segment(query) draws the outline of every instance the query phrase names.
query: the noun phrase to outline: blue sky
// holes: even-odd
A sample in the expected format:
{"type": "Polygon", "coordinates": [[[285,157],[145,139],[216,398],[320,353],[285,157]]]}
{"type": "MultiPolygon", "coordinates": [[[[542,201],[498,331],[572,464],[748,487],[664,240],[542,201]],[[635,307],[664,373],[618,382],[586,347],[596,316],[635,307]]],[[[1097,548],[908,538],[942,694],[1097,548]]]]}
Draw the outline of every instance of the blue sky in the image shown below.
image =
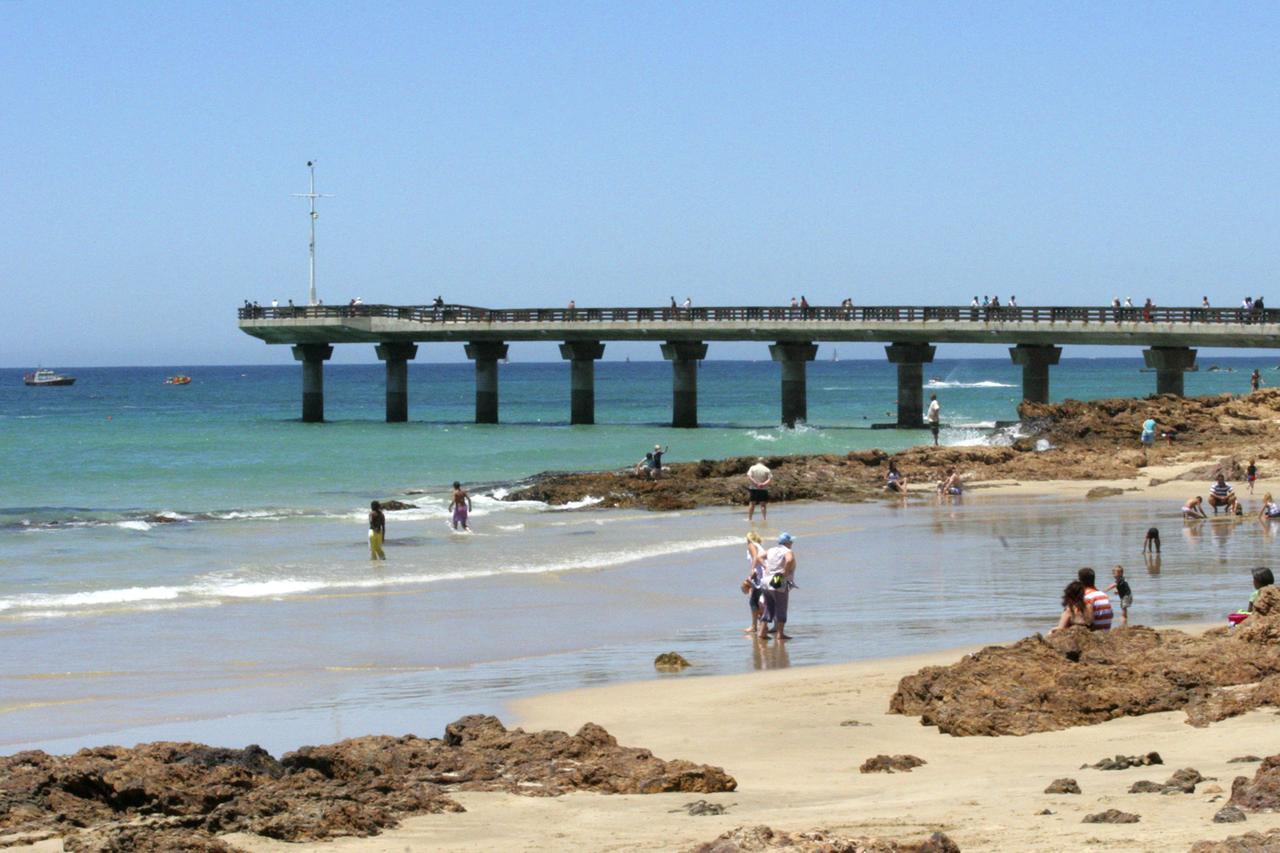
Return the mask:
{"type": "MultiPolygon", "coordinates": [[[[305,161],[315,158],[323,200],[319,225],[319,292],[327,302],[423,303],[434,297],[482,305],[663,304],[671,294],[703,304],[775,304],[803,292],[812,303],[956,303],[985,292],[1016,293],[1022,304],[1100,304],[1119,294],[1169,305],[1265,294],[1280,260],[1276,142],[1280,135],[1280,7],[1275,4],[1105,3],[541,3],[537,4],[43,3],[0,4],[0,277],[10,308],[0,319],[0,366],[287,362],[291,354],[240,334],[233,311],[243,299],[306,300],[307,230],[305,161]]],[[[717,345],[711,356],[768,358],[762,345],[717,345]]],[[[610,345],[609,357],[658,358],[655,345],[610,345]]],[[[558,358],[550,344],[513,346],[513,359],[558,358]]],[[[420,359],[460,360],[461,346],[434,345],[420,359]]],[[[336,361],[373,361],[372,347],[345,346],[336,361]]],[[[941,347],[938,357],[999,354],[983,347],[941,347]]],[[[877,354],[869,345],[842,348],[841,357],[877,354]]]]}

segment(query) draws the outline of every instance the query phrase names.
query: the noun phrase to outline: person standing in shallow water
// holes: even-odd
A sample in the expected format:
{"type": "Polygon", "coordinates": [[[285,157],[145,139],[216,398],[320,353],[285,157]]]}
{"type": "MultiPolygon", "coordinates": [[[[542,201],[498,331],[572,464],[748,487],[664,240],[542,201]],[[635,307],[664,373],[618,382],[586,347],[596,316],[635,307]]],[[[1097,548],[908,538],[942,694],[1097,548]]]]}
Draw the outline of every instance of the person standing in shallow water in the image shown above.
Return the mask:
{"type": "Polygon", "coordinates": [[[371,506],[368,518],[369,522],[369,533],[370,559],[375,560],[385,560],[385,554],[382,547],[385,535],[385,516],[379,501],[371,501],[371,506]]]}
{"type": "Polygon", "coordinates": [[[927,411],[926,419],[932,433],[934,447],[939,445],[940,415],[940,404],[938,403],[936,394],[931,394],[931,401],[927,411]]]}
{"type": "Polygon", "coordinates": [[[452,498],[449,508],[452,512],[452,526],[455,531],[459,529],[460,524],[462,530],[469,531],[468,517],[472,507],[469,495],[461,486],[459,481],[454,481],[452,498]]]}
{"type": "Polygon", "coordinates": [[[778,544],[765,552],[762,578],[764,597],[764,613],[760,618],[760,639],[767,639],[769,632],[768,622],[773,622],[775,637],[780,640],[791,639],[784,631],[788,615],[789,593],[794,584],[793,580],[797,562],[792,551],[793,537],[785,531],[778,538],[778,544]]]}

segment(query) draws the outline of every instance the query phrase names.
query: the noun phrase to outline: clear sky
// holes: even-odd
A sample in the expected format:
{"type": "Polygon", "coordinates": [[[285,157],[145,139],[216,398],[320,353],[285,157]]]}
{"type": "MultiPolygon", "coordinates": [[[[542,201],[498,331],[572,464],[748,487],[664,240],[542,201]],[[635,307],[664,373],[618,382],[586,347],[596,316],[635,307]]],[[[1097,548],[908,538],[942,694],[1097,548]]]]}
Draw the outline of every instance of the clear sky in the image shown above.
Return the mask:
{"type": "MultiPolygon", "coordinates": [[[[774,304],[805,293],[811,303],[957,303],[989,291],[1028,304],[1100,304],[1127,295],[1164,304],[1238,304],[1244,293],[1271,295],[1280,236],[1280,5],[1273,3],[869,3],[57,3],[0,3],[0,281],[7,308],[0,316],[0,367],[291,362],[287,348],[269,347],[235,329],[235,308],[245,299],[306,301],[307,249],[306,160],[317,160],[320,202],[318,283],[325,302],[425,303],[433,297],[479,305],[650,305],[691,296],[696,304],[774,304]]],[[[713,345],[711,356],[768,358],[763,345],[713,345]]],[[[655,345],[610,345],[610,357],[659,358],[655,345]]],[[[557,359],[551,345],[513,345],[512,358],[557,359]]],[[[419,359],[461,360],[461,345],[432,345],[419,359]]],[[[344,346],[334,360],[373,361],[372,346],[344,346]]],[[[949,346],[937,355],[998,355],[996,349],[949,346]]],[[[867,346],[842,348],[841,357],[876,354],[867,346]]]]}

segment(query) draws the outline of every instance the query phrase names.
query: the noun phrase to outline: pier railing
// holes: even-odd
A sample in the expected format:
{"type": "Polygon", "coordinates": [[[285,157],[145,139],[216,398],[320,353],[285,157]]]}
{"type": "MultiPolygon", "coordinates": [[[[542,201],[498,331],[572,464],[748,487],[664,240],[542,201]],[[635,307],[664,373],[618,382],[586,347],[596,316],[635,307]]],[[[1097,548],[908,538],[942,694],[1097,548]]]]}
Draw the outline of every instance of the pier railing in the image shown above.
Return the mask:
{"type": "Polygon", "coordinates": [[[429,324],[569,323],[573,322],[638,323],[659,321],[682,322],[740,322],[763,321],[847,322],[1046,323],[1122,323],[1247,325],[1280,323],[1280,309],[1247,310],[1242,308],[1037,306],[995,307],[950,306],[813,306],[805,307],[769,306],[522,308],[492,309],[458,304],[415,306],[362,305],[250,307],[238,308],[239,320],[259,320],[386,318],[429,324]]]}

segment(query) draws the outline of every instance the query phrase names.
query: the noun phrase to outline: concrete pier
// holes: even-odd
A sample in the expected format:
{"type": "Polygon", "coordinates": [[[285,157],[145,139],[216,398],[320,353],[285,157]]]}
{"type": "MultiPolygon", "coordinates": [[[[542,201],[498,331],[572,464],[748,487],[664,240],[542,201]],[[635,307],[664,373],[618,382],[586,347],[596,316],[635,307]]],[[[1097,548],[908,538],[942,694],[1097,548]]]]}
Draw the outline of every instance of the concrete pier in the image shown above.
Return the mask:
{"type": "Polygon", "coordinates": [[[924,409],[923,404],[923,364],[932,362],[937,347],[928,344],[914,343],[893,343],[886,346],[885,350],[889,361],[897,366],[898,377],[897,426],[905,428],[919,428],[923,426],[924,409]]]}
{"type": "Polygon", "coordinates": [[[695,341],[678,341],[661,344],[663,358],[672,362],[673,374],[673,411],[672,426],[679,428],[696,428],[698,424],[697,401],[697,378],[698,362],[705,358],[708,348],[707,344],[695,341]]]}
{"type": "Polygon", "coordinates": [[[386,407],[386,423],[408,421],[408,399],[407,362],[416,357],[418,346],[410,343],[382,343],[375,347],[376,356],[385,363],[386,407]]]}
{"type": "Polygon", "coordinates": [[[466,357],[475,361],[476,400],[475,411],[475,423],[498,423],[499,403],[498,376],[498,361],[507,357],[508,345],[500,342],[486,341],[478,341],[465,344],[466,357]]]}
{"type": "Polygon", "coordinates": [[[302,421],[307,422],[324,422],[323,363],[333,355],[333,346],[328,344],[306,343],[294,345],[291,349],[295,359],[302,363],[303,377],[302,410],[302,421]]]}
{"type": "Polygon", "coordinates": [[[815,360],[818,348],[816,344],[809,343],[780,342],[769,346],[772,360],[781,364],[782,375],[781,382],[781,421],[784,426],[792,427],[807,420],[806,362],[815,360]]]}
{"type": "Polygon", "coordinates": [[[1049,403],[1049,367],[1058,364],[1062,353],[1062,347],[1048,345],[1019,344],[1009,349],[1013,364],[1022,366],[1023,401],[1049,403]]]}
{"type": "Polygon", "coordinates": [[[1184,372],[1194,366],[1197,351],[1188,347],[1175,347],[1155,346],[1143,351],[1145,365],[1156,370],[1157,385],[1156,394],[1172,394],[1178,396],[1184,396],[1184,372]]]}
{"type": "Polygon", "coordinates": [[[604,345],[597,341],[574,341],[561,344],[559,348],[562,358],[570,361],[570,423],[574,425],[581,424],[594,424],[594,362],[603,357],[604,345]]]}

